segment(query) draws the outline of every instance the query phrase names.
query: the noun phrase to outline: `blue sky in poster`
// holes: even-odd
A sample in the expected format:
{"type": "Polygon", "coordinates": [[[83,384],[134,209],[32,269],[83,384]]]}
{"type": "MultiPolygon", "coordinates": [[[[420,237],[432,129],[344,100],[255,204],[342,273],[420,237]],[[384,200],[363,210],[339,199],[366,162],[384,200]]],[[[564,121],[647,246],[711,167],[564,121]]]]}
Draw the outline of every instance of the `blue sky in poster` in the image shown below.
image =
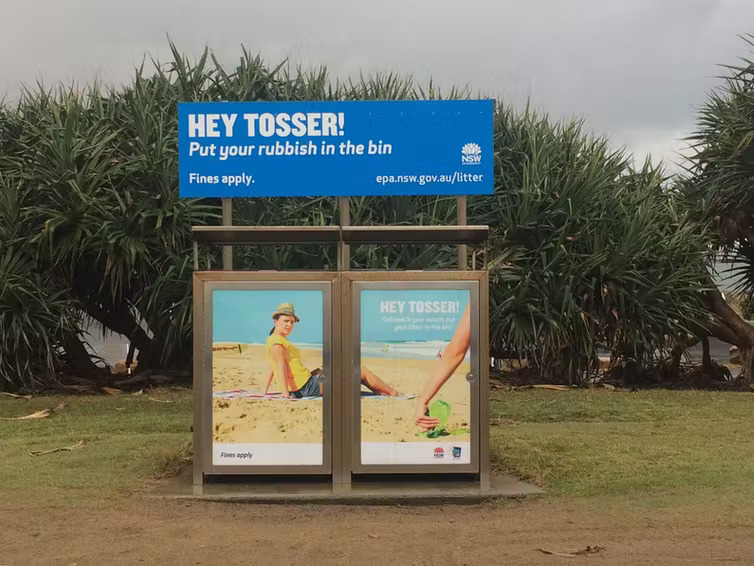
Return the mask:
{"type": "Polygon", "coordinates": [[[362,290],[361,295],[361,342],[368,342],[445,341],[449,341],[470,299],[470,292],[466,290],[362,290]]]}
{"type": "Polygon", "coordinates": [[[272,316],[279,304],[287,302],[293,303],[296,313],[301,320],[295,327],[289,339],[294,343],[323,344],[323,292],[316,290],[218,290],[213,292],[213,341],[222,342],[264,343],[273,325],[272,316]]]}

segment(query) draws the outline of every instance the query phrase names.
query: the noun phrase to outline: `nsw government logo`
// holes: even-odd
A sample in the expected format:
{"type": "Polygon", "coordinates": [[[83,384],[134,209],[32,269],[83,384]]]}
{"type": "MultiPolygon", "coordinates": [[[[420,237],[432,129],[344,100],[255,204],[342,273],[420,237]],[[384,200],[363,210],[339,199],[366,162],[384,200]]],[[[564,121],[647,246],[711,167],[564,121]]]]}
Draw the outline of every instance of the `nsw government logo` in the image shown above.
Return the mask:
{"type": "Polygon", "coordinates": [[[481,149],[479,145],[475,143],[468,143],[463,146],[461,151],[462,155],[462,165],[476,165],[481,164],[481,149]]]}
{"type": "Polygon", "coordinates": [[[444,458],[444,449],[441,447],[436,447],[434,450],[434,458],[439,459],[444,458]]]}

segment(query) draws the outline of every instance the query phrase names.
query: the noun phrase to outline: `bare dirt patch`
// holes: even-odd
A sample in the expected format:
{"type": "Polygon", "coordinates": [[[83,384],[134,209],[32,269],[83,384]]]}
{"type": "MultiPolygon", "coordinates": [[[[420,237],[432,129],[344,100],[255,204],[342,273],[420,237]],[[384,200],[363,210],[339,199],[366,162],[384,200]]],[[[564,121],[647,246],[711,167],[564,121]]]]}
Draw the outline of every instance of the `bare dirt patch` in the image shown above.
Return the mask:
{"type": "Polygon", "coordinates": [[[260,564],[404,564],[413,565],[436,564],[577,564],[581,563],[706,565],[730,563],[754,564],[754,518],[746,510],[708,511],[694,505],[681,509],[608,509],[603,502],[544,500],[471,506],[397,507],[265,506],[145,500],[135,497],[104,505],[63,508],[7,509],[1,513],[0,565],[195,564],[213,565],[260,564]],[[539,548],[561,553],[582,549],[588,545],[605,547],[598,555],[569,558],[543,554],[539,548]]]}

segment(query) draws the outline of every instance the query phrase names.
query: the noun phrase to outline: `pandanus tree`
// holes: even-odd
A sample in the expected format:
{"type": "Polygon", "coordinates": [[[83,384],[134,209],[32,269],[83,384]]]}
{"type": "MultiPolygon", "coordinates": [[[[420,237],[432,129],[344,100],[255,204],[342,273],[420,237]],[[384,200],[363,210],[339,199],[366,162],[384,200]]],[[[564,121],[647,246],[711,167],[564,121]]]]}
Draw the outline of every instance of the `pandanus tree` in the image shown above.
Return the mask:
{"type": "MultiPolygon", "coordinates": [[[[736,264],[738,290],[750,299],[754,296],[754,62],[744,58],[739,65],[728,66],[722,87],[712,92],[699,113],[697,128],[691,139],[691,153],[686,166],[686,174],[679,184],[681,195],[702,229],[709,228],[713,236],[711,247],[721,260],[736,264]]],[[[710,334],[741,349],[744,368],[743,377],[750,382],[754,374],[754,328],[739,316],[708,277],[707,301],[713,318],[708,326],[710,334]]],[[[754,36],[748,36],[746,40],[750,47],[754,47],[754,36]]]]}
{"type": "MultiPolygon", "coordinates": [[[[0,328],[0,387],[33,387],[62,369],[80,372],[94,369],[84,344],[83,321],[95,319],[108,331],[124,334],[138,353],[139,368],[188,368],[191,361],[191,225],[220,223],[219,201],[179,199],[177,183],[177,103],[181,101],[332,100],[458,98],[469,93],[452,89],[443,95],[433,84],[423,88],[410,79],[387,74],[345,82],[332,81],[324,69],[291,72],[285,65],[269,68],[245,50],[236,66],[228,70],[207,51],[193,63],[174,49],[170,64],[137,69],[131,84],[115,90],[94,85],[85,89],[29,90],[15,105],[0,106],[0,328]]],[[[512,351],[526,355],[540,372],[552,378],[578,382],[596,368],[598,350],[604,348],[640,371],[668,351],[682,347],[685,336],[703,323],[704,238],[665,189],[661,170],[646,166],[635,169],[624,153],[611,151],[606,140],[585,134],[578,123],[555,123],[527,111],[519,114],[498,103],[495,118],[495,194],[469,198],[469,223],[490,224],[492,353],[512,351]]],[[[454,224],[454,197],[366,197],[351,199],[352,224],[454,224]]],[[[239,199],[234,202],[234,224],[336,224],[339,210],[334,198],[303,199],[239,199]]],[[[364,268],[452,267],[456,262],[454,247],[360,246],[352,248],[352,265],[364,268]]],[[[247,246],[234,249],[235,268],[333,268],[336,250],[311,246],[292,249],[247,246]]],[[[217,267],[217,251],[202,252],[202,267],[208,254],[217,267]]]]}
{"type": "MultiPolygon", "coordinates": [[[[27,89],[17,103],[0,105],[0,239],[3,261],[0,267],[0,328],[4,336],[0,353],[0,387],[34,387],[51,379],[60,370],[91,372],[97,371],[85,344],[84,323],[93,319],[106,331],[124,335],[138,354],[140,369],[191,367],[191,226],[220,222],[219,201],[179,199],[177,181],[177,105],[179,101],[348,99],[436,97],[434,87],[419,90],[413,82],[389,74],[347,83],[331,83],[324,70],[290,72],[281,65],[271,70],[245,49],[237,66],[229,72],[207,51],[193,64],[173,47],[173,60],[148,71],[137,69],[132,83],[121,89],[108,89],[95,85],[82,89],[27,89]]],[[[240,224],[322,224],[334,222],[335,204],[329,199],[261,199],[236,202],[235,221],[240,224]]],[[[334,265],[334,250],[257,248],[236,249],[236,264],[239,268],[284,267],[314,268],[334,265]]],[[[355,221],[368,222],[375,212],[385,211],[392,219],[409,223],[435,206],[429,199],[407,206],[367,199],[354,204],[355,221]]],[[[396,264],[388,249],[355,249],[354,264],[396,264]]]]}
{"type": "MultiPolygon", "coordinates": [[[[160,94],[159,77],[141,82],[118,94],[102,92],[95,85],[82,94],[71,90],[27,92],[15,108],[5,113],[0,168],[0,192],[16,204],[16,238],[9,247],[28,257],[35,273],[44,279],[44,289],[62,292],[69,308],[81,320],[94,319],[107,331],[123,334],[139,349],[144,367],[186,365],[190,360],[190,319],[185,310],[186,282],[190,274],[190,225],[210,222],[213,210],[205,204],[179,199],[175,189],[177,174],[174,123],[175,105],[160,94]]],[[[56,343],[56,333],[49,333],[50,348],[61,352],[60,358],[44,365],[51,374],[62,364],[78,372],[96,370],[82,341],[81,327],[62,343],[56,343]]]]}
{"type": "Polygon", "coordinates": [[[637,379],[653,363],[685,348],[688,335],[697,332],[706,317],[700,283],[705,271],[705,238],[666,190],[663,171],[648,164],[634,169],[629,155],[611,149],[607,140],[586,134],[578,122],[551,123],[547,118],[529,113],[517,116],[507,109],[497,115],[495,137],[496,158],[495,195],[473,198],[469,215],[477,222],[491,225],[492,287],[491,335],[493,348],[525,355],[545,377],[577,383],[598,369],[600,349],[611,353],[614,363],[629,367],[637,379]]]}

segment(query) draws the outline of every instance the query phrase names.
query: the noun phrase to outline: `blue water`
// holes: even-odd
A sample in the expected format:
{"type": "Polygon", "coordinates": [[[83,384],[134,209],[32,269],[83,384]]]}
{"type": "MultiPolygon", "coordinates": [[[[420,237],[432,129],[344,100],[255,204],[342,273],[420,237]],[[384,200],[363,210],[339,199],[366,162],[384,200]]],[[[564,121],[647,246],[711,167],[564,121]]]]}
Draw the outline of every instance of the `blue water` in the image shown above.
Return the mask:
{"type": "MultiPolygon", "coordinates": [[[[408,359],[424,360],[437,359],[449,342],[442,341],[407,341],[405,342],[361,342],[361,357],[408,359]]],[[[320,351],[324,348],[321,343],[305,343],[293,341],[294,345],[301,350],[316,350],[320,351]]],[[[264,344],[257,343],[251,345],[260,346],[264,344]]],[[[469,359],[468,351],[465,359],[469,359]]]]}

